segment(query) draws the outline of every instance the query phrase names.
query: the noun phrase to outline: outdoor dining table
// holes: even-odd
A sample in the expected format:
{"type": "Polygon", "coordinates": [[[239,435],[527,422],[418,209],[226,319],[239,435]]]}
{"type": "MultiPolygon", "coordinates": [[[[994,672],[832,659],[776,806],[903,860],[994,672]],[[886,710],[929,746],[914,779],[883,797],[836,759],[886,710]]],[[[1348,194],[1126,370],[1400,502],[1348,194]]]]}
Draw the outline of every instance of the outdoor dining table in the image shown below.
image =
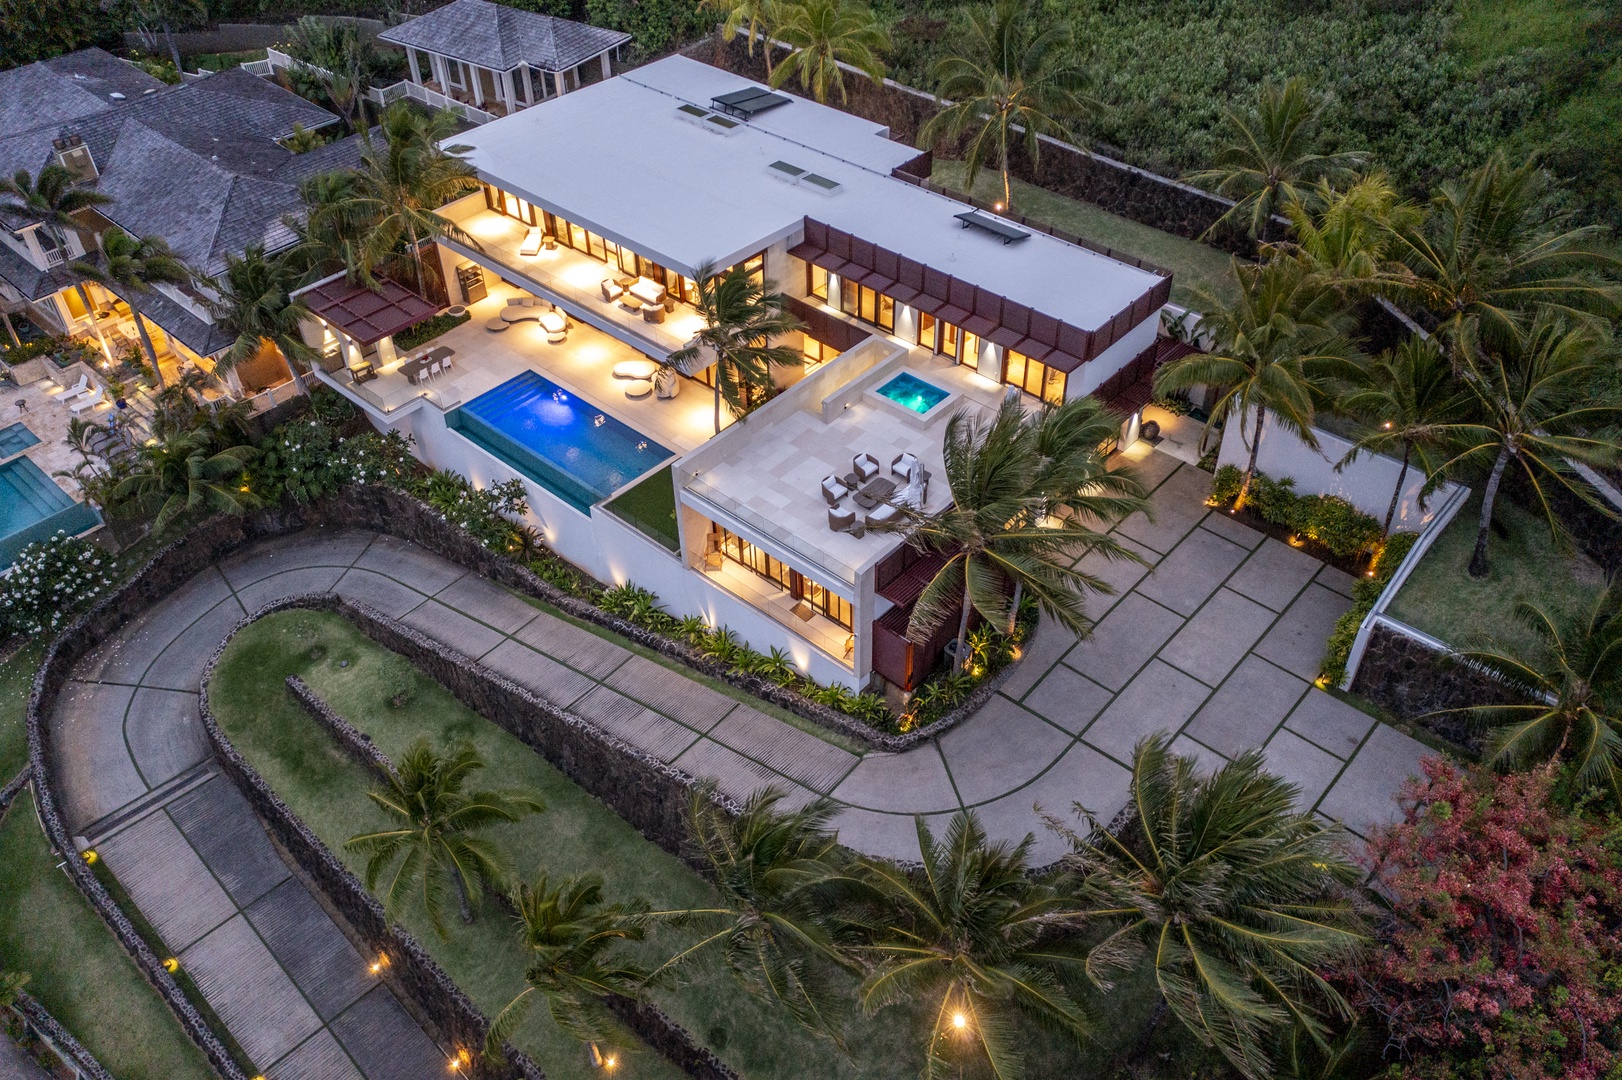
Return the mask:
{"type": "Polygon", "coordinates": [[[455,354],[455,350],[441,345],[420,357],[403,362],[400,370],[411,384],[417,384],[430,364],[450,357],[455,354]]]}

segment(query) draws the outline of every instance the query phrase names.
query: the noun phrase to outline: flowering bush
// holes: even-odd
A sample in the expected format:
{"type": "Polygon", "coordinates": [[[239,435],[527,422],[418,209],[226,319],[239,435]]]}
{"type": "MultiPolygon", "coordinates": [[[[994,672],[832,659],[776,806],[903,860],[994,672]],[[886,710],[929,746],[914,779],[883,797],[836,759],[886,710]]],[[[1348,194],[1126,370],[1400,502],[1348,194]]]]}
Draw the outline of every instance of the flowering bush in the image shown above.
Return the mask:
{"type": "Polygon", "coordinates": [[[0,641],[17,634],[36,635],[57,630],[75,613],[113,584],[111,558],[95,544],[60,533],[52,538],[26,546],[17,556],[10,573],[0,581],[0,641]]]}
{"type": "Polygon", "coordinates": [[[1361,1005],[1386,1021],[1393,1044],[1411,1058],[1401,1075],[1422,1080],[1465,1078],[1492,1080],[1596,1080],[1622,1071],[1617,1038],[1622,1009],[1622,882],[1614,831],[1584,814],[1552,807],[1553,767],[1509,776],[1459,768],[1433,758],[1403,796],[1406,821],[1382,831],[1371,844],[1375,872],[1392,904],[1384,949],[1372,950],[1350,978],[1361,1005]]]}

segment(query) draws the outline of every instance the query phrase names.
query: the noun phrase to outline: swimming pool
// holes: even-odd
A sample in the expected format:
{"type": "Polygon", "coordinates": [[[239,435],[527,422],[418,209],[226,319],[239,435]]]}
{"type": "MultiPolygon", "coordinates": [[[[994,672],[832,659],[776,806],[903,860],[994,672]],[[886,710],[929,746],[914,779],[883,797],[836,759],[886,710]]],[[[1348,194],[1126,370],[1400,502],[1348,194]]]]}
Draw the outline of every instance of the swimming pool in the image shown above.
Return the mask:
{"type": "Polygon", "coordinates": [[[34,445],[38,444],[40,440],[23,422],[17,422],[0,429],[0,461],[10,457],[34,445]]]}
{"type": "Polygon", "coordinates": [[[673,456],[673,452],[533,371],[526,371],[447,414],[447,425],[583,512],[629,481],[673,456]]]}
{"type": "Polygon", "coordinates": [[[901,372],[878,388],[877,393],[903,407],[920,415],[925,414],[950,396],[949,392],[906,372],[901,372]]]}
{"type": "Polygon", "coordinates": [[[100,516],[93,507],[75,501],[52,481],[32,460],[25,457],[0,465],[0,569],[10,566],[20,550],[28,544],[63,531],[75,536],[101,523],[100,516]]]}

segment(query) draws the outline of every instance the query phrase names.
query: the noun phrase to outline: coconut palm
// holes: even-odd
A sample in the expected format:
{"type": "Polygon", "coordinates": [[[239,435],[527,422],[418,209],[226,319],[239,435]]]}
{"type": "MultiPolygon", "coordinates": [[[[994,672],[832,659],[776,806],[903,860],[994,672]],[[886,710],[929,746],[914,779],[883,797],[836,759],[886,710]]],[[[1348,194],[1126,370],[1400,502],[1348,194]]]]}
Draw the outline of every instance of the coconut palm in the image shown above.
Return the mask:
{"type": "Polygon", "coordinates": [[[723,14],[723,21],[719,29],[719,39],[722,45],[732,40],[740,29],[747,29],[746,44],[747,56],[753,56],[758,34],[769,80],[773,71],[772,36],[779,17],[778,0],[701,0],[700,8],[723,14]]]}
{"type": "Polygon", "coordinates": [[[472,165],[457,156],[471,148],[460,144],[442,148],[440,144],[457,132],[459,119],[446,109],[427,115],[403,99],[385,109],[379,124],[383,142],[374,142],[368,137],[363,148],[350,217],[369,224],[357,243],[362,256],[360,278],[370,283],[372,270],[388,256],[403,252],[412,257],[418,292],[425,290],[420,243],[446,235],[475,248],[480,246],[459,227],[436,212],[440,207],[480,186],[472,165]]]}
{"type": "Polygon", "coordinates": [[[863,860],[856,872],[869,890],[861,909],[862,941],[851,949],[868,970],[857,996],[868,1014],[895,1002],[922,1003],[933,1015],[923,1076],[942,1076],[965,1049],[953,1043],[966,1042],[983,1054],[996,1080],[1015,1080],[1023,1075],[1023,1056],[1015,1019],[1029,1018],[1081,1041],[1089,1034],[1090,1022],[1071,990],[1085,972],[1086,951],[1072,932],[1077,921],[1075,904],[1060,889],[1030,876],[1031,835],[1018,844],[990,843],[976,815],[968,810],[954,815],[939,841],[921,818],[916,819],[920,867],[909,870],[889,861],[863,860]]]}
{"type": "Polygon", "coordinates": [[[1225,223],[1243,223],[1251,237],[1262,237],[1272,216],[1291,202],[1307,203],[1310,186],[1321,180],[1337,186],[1349,180],[1368,156],[1361,152],[1318,153],[1322,104],[1314,98],[1303,79],[1293,78],[1282,85],[1265,83],[1254,108],[1244,111],[1228,110],[1225,115],[1235,140],[1218,150],[1211,168],[1190,173],[1185,179],[1236,200],[1235,205],[1205,232],[1208,237],[1225,223]]]}
{"type": "Polygon", "coordinates": [[[1452,455],[1440,467],[1450,472],[1473,466],[1486,472],[1477,537],[1468,571],[1471,577],[1482,578],[1490,572],[1487,556],[1494,505],[1504,473],[1512,463],[1523,473],[1556,538],[1562,535],[1562,525],[1549,500],[1550,485],[1559,485],[1610,515],[1585,482],[1574,479],[1573,463],[1607,467],[1622,458],[1616,427],[1622,420],[1622,388],[1604,375],[1618,363],[1617,351],[1605,327],[1589,319],[1573,320],[1555,308],[1545,308],[1525,330],[1505,323],[1493,341],[1480,333],[1475,318],[1465,321],[1453,350],[1455,366],[1461,366],[1471,405],[1467,416],[1442,428],[1442,435],[1452,443],[1452,455]]]}
{"type": "Polygon", "coordinates": [[[135,0],[135,12],[139,20],[155,24],[162,32],[178,77],[184,70],[181,57],[174,37],[174,27],[206,22],[208,15],[204,0],[135,0]]]}
{"type": "Polygon", "coordinates": [[[1413,336],[1371,362],[1354,385],[1339,396],[1335,409],[1370,425],[1336,466],[1339,471],[1363,453],[1386,453],[1401,449],[1401,468],[1381,529],[1388,536],[1410,466],[1416,459],[1428,480],[1421,492],[1422,503],[1441,477],[1440,466],[1446,444],[1447,424],[1462,418],[1468,395],[1454,377],[1452,367],[1434,340],[1413,336]]]}
{"type": "Polygon", "coordinates": [[[1502,768],[1527,768],[1552,760],[1567,761],[1584,784],[1606,784],[1617,797],[1622,797],[1622,587],[1613,581],[1595,600],[1588,610],[1563,619],[1532,603],[1517,604],[1516,618],[1535,635],[1541,648],[1525,657],[1497,649],[1474,650],[1466,655],[1514,688],[1522,703],[1479,706],[1468,710],[1491,728],[1489,763],[1502,768]]]}
{"type": "Polygon", "coordinates": [[[994,5],[970,10],[966,34],[956,39],[952,52],[935,63],[932,72],[938,98],[952,102],[923,124],[917,145],[928,148],[942,138],[956,140],[973,130],[965,151],[966,190],[972,192],[983,164],[994,160],[1001,175],[1004,207],[1012,207],[1010,152],[1014,143],[1021,143],[1033,167],[1039,162],[1042,135],[1080,144],[1077,122],[1096,114],[1101,106],[1084,94],[1092,80],[1074,48],[1071,24],[1066,20],[1049,18],[1030,0],[1000,0],[994,5]]]}
{"type": "MultiPolygon", "coordinates": [[[[100,240],[104,265],[84,267],[83,275],[104,285],[115,286],[129,292],[145,293],[157,283],[176,285],[188,284],[194,279],[189,269],[170,249],[166,241],[156,236],[137,238],[115,225],[103,233],[100,240]]],[[[132,305],[132,314],[144,350],[160,390],[164,384],[158,357],[142,316],[132,305]]]]}
{"type": "Polygon", "coordinates": [[[1089,829],[1085,835],[1051,822],[1073,847],[1066,861],[1080,879],[1109,900],[1086,910],[1089,918],[1120,920],[1120,925],[1092,948],[1088,963],[1095,976],[1139,963],[1150,965],[1159,995],[1149,1034],[1169,1010],[1202,1042],[1216,1047],[1245,1077],[1258,1080],[1274,1075],[1267,1048],[1271,1036],[1293,1023],[1321,1046],[1327,1046],[1326,1014],[1349,1019],[1352,1010],[1320,972],[1355,953],[1363,944],[1362,926],[1344,890],[1359,880],[1358,868],[1343,854],[1344,838],[1338,828],[1295,806],[1299,789],[1264,770],[1261,750],[1251,750],[1203,779],[1197,759],[1171,754],[1165,732],[1144,739],[1134,750],[1127,826],[1113,832],[1083,810],[1089,829]]]}
{"type": "Polygon", "coordinates": [[[847,64],[882,85],[885,69],[878,55],[890,47],[890,35],[869,7],[857,0],[784,0],[776,9],[775,37],[790,47],[790,53],[772,73],[768,82],[777,89],[792,76],[798,73],[800,85],[822,103],[827,103],[832,89],[837,89],[842,103],[848,99],[841,64],[847,64]]]}
{"type": "Polygon", "coordinates": [[[216,372],[225,373],[258,354],[267,344],[277,349],[301,394],[306,388],[296,363],[312,364],[318,355],[303,339],[299,325],[308,312],[303,304],[289,295],[298,283],[293,265],[283,258],[267,256],[261,245],[249,245],[240,258],[227,254],[227,268],[216,284],[220,299],[211,305],[217,324],[234,339],[230,349],[216,361],[216,372]]]}
{"type": "Polygon", "coordinates": [[[1604,230],[1598,226],[1573,226],[1570,213],[1551,210],[1547,180],[1532,161],[1513,167],[1497,152],[1464,179],[1444,182],[1431,201],[1421,223],[1393,230],[1393,253],[1403,266],[1385,277],[1384,286],[1397,297],[1418,305],[1440,320],[1442,334],[1450,340],[1457,337],[1466,320],[1475,318],[1489,337],[1501,338],[1543,305],[1554,305],[1575,311],[1613,316],[1622,310],[1622,290],[1614,280],[1622,264],[1598,246],[1604,230]]]}
{"type": "Polygon", "coordinates": [[[533,884],[519,883],[509,893],[526,959],[526,987],[493,1020],[486,1041],[486,1053],[496,1054],[526,1012],[534,994],[543,996],[558,1027],[581,1041],[602,1041],[614,1031],[602,1002],[611,996],[638,998],[651,973],[624,955],[624,945],[644,940],[646,903],[607,904],[600,874],[573,875],[553,887],[544,871],[533,884]]]}
{"type": "Polygon", "coordinates": [[[359,198],[361,177],[354,170],[333,170],[306,178],[299,185],[303,214],[286,216],[283,221],[298,235],[298,242],[282,256],[295,268],[304,281],[313,282],[339,270],[343,270],[352,284],[370,279],[370,268],[362,243],[377,222],[366,215],[376,207],[372,202],[362,204],[359,198]]]}
{"type": "Polygon", "coordinates": [[[1307,199],[1287,201],[1282,211],[1291,223],[1291,239],[1264,246],[1264,257],[1281,252],[1299,260],[1318,280],[1346,301],[1357,300],[1379,289],[1383,278],[1395,265],[1392,231],[1411,227],[1420,220],[1421,211],[1403,198],[1384,173],[1364,174],[1340,192],[1323,180],[1310,189],[1307,199]]]}
{"type": "Polygon", "coordinates": [[[1334,293],[1295,259],[1274,258],[1258,266],[1232,263],[1239,286],[1239,298],[1229,306],[1208,295],[1200,302],[1208,313],[1200,325],[1212,344],[1211,353],[1194,353],[1166,364],[1155,375],[1155,392],[1164,394],[1204,385],[1218,388],[1220,395],[1211,408],[1205,434],[1218,424],[1239,423],[1241,437],[1249,442],[1249,460],[1235,506],[1244,506],[1254,474],[1264,425],[1269,416],[1315,450],[1319,446],[1311,422],[1333,376],[1352,372],[1351,359],[1356,353],[1345,337],[1351,318],[1334,293]]]}
{"type": "Polygon", "coordinates": [[[734,817],[714,801],[713,787],[696,790],[690,803],[689,830],[706,876],[715,888],[720,902],[714,907],[652,913],[652,917],[701,926],[705,933],[661,966],[656,975],[675,969],[709,947],[719,945],[730,972],[749,992],[783,1007],[806,1027],[839,1040],[842,1014],[841,992],[828,978],[837,965],[846,964],[833,926],[834,900],[847,884],[834,836],[827,827],[833,808],[823,800],[792,811],[779,809],[786,795],[782,788],[766,787],[753,794],[734,817]]]}
{"type": "Polygon", "coordinates": [[[786,310],[786,300],[771,280],[755,281],[741,265],[718,274],[711,263],[697,268],[697,308],[706,323],[688,346],[671,354],[665,366],[682,371],[691,371],[713,358],[714,426],[719,434],[723,406],[732,417],[742,418],[758,399],[773,392],[773,369],[803,366],[804,354],[792,345],[771,345],[771,340],[801,329],[801,323],[786,310]]]}
{"type": "Polygon", "coordinates": [[[904,509],[895,522],[878,528],[903,532],[914,546],[947,554],[947,560],[918,596],[907,632],[913,641],[925,641],[952,618],[957,620],[955,659],[959,665],[968,663],[967,634],[973,612],[998,628],[1012,627],[1020,597],[1029,593],[1045,614],[1078,636],[1087,634],[1084,591],[1111,592],[1102,580],[1070,566],[1078,549],[1093,549],[1110,558],[1134,558],[1106,531],[1116,522],[1145,507],[1142,490],[1128,470],[1104,470],[1096,448],[1119,430],[1119,422],[1094,402],[1082,399],[1028,413],[1018,399],[1006,398],[992,418],[962,409],[947,420],[943,445],[944,473],[951,490],[951,504],[935,513],[904,509]]]}
{"type": "MultiPolygon", "coordinates": [[[[34,178],[25,170],[19,170],[8,178],[0,178],[0,214],[41,225],[66,257],[68,249],[67,240],[69,233],[83,235],[76,215],[114,202],[112,197],[88,187],[78,186],[74,175],[62,165],[52,164],[43,167],[34,178]]],[[[106,355],[111,355],[104,334],[94,316],[94,309],[84,284],[85,280],[94,280],[94,267],[84,260],[77,260],[58,267],[57,272],[69,276],[106,355]]]]}
{"type": "Polygon", "coordinates": [[[118,481],[111,491],[111,502],[155,515],[153,529],[161,533],[182,513],[225,512],[239,514],[260,504],[243,480],[246,466],[254,451],[246,445],[217,448],[205,432],[190,430],[139,448],[130,473],[118,481]]]}
{"type": "Polygon", "coordinates": [[[477,833],[546,809],[542,801],[528,793],[511,790],[464,791],[471,775],[486,767],[470,741],[449,744],[443,754],[436,753],[424,737],[409,746],[382,787],[367,794],[392,822],[389,828],[352,836],[344,848],[369,855],[365,873],[367,888],[375,891],[385,872],[394,867],[381,893],[386,907],[395,911],[408,894],[415,893],[438,935],[446,937],[443,913],[446,884],[454,890],[463,924],[473,922],[472,904],[482,896],[485,885],[503,880],[507,864],[494,844],[477,833]]]}

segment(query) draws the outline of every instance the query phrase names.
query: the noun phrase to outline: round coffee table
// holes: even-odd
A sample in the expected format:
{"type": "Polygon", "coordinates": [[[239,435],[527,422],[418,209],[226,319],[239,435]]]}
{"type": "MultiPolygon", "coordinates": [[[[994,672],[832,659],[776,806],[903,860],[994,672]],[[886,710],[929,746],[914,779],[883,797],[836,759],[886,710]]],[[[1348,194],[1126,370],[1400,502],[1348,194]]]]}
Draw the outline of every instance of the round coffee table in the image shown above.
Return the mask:
{"type": "Polygon", "coordinates": [[[640,380],[648,380],[653,378],[659,370],[659,366],[656,362],[649,360],[628,360],[616,363],[612,369],[612,376],[619,379],[640,380]]]}
{"type": "Polygon", "coordinates": [[[501,332],[506,330],[510,324],[499,316],[486,321],[485,327],[488,331],[495,332],[501,332]]]}

